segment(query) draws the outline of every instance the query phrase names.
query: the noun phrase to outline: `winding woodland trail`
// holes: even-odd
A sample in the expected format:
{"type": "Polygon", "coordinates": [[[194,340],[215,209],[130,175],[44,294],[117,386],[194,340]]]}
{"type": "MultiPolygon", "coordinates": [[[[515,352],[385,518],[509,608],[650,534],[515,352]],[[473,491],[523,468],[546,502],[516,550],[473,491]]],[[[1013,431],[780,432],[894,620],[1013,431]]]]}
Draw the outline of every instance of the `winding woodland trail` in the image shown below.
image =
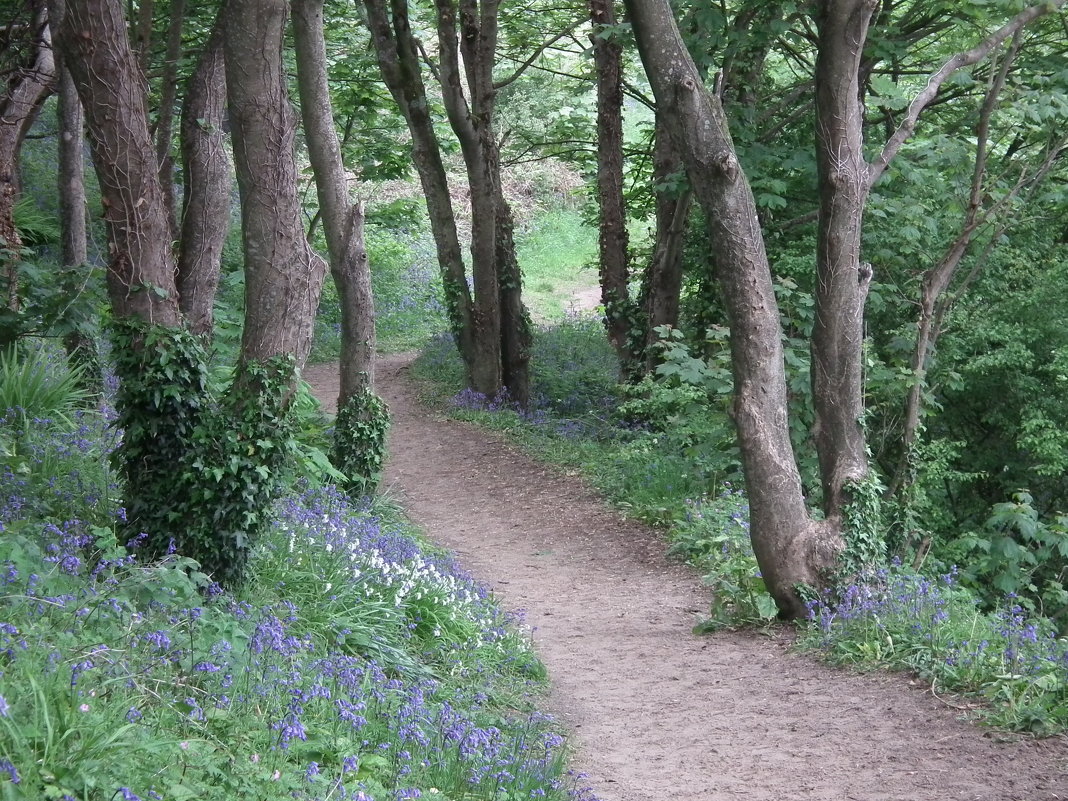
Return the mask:
{"type": "MultiPolygon", "coordinates": [[[[410,356],[379,360],[378,389],[390,404],[393,420],[385,485],[434,540],[451,549],[513,609],[524,609],[552,682],[551,709],[571,727],[577,748],[576,768],[589,774],[588,782],[602,801],[803,801],[946,801],[1050,801],[1068,798],[1068,742],[1063,738],[1041,741],[1005,737],[957,720],[960,713],[900,676],[860,675],[834,670],[788,650],[787,634],[724,633],[696,638],[690,630],[708,600],[696,574],[663,558],[663,543],[655,532],[619,518],[573,477],[529,459],[486,432],[442,417],[420,405],[406,374],[410,356]]],[[[331,411],[338,392],[336,365],[309,367],[305,376],[331,411]]]]}

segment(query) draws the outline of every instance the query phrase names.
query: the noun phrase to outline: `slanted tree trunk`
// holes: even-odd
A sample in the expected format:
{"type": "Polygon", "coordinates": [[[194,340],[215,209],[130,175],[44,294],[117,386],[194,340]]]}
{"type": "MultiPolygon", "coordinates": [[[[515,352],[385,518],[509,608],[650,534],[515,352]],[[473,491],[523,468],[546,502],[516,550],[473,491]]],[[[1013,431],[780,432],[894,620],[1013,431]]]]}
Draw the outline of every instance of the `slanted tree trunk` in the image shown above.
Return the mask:
{"type": "Polygon", "coordinates": [[[718,270],[730,321],[732,364],[735,381],[734,413],[749,497],[751,533],[754,549],[765,582],[784,617],[801,617],[806,609],[796,590],[799,584],[820,586],[843,546],[836,529],[809,519],[790,439],[787,415],[787,392],[778,308],[753,196],[736,155],[719,99],[705,89],[697,69],[684,46],[667,0],[626,0],[640,51],[658,106],[669,123],[675,145],[688,170],[694,194],[705,215],[717,255],[718,270]]]}
{"type": "Polygon", "coordinates": [[[837,526],[850,499],[850,487],[864,481],[869,475],[866,442],[863,426],[863,371],[864,307],[872,275],[872,266],[860,262],[862,216],[870,184],[863,152],[863,108],[860,95],[859,70],[870,19],[878,5],[877,0],[824,0],[817,15],[819,35],[816,69],[816,149],[820,207],[817,240],[817,277],[815,291],[815,316],[811,341],[811,376],[815,417],[813,436],[819,460],[825,517],[837,526]]]}
{"type": "Polygon", "coordinates": [[[323,12],[324,0],[293,0],[294,24],[301,106],[309,155],[315,177],[320,213],[329,253],[330,268],[341,304],[341,344],[340,385],[332,457],[335,466],[348,477],[350,493],[370,494],[380,480],[389,415],[384,403],[373,393],[375,332],[371,275],[363,239],[363,205],[351,201],[329,93],[323,12]]]}
{"type": "Polygon", "coordinates": [[[339,295],[341,311],[341,349],[339,410],[352,396],[373,388],[375,338],[374,311],[369,264],[363,240],[363,204],[354,204],[350,199],[348,184],[334,121],[328,83],[323,14],[324,0],[293,0],[294,27],[301,106],[308,151],[315,177],[321,219],[329,253],[330,270],[339,295]]]}
{"type": "Polygon", "coordinates": [[[601,300],[605,310],[605,326],[619,363],[621,381],[635,377],[639,370],[639,355],[634,351],[642,346],[641,337],[633,330],[637,324],[637,310],[629,294],[630,269],[624,193],[623,134],[622,45],[616,32],[615,0],[590,0],[590,11],[593,30],[591,35],[597,87],[597,173],[599,220],[599,272],[601,288],[601,300]]]}
{"type": "Polygon", "coordinates": [[[444,289],[446,307],[452,332],[465,365],[466,379],[469,386],[475,386],[474,366],[481,357],[476,347],[474,305],[467,279],[448,182],[421,72],[421,63],[417,43],[411,31],[406,2],[394,2],[388,11],[385,0],[363,0],[380,69],[385,83],[405,119],[412,138],[412,153],[425,198],[444,289]]]}
{"type": "Polygon", "coordinates": [[[178,65],[181,54],[182,32],[186,11],[186,0],[171,0],[170,17],[160,90],[160,103],[156,131],[156,150],[168,219],[171,229],[172,241],[179,240],[179,224],[175,200],[173,142],[174,115],[177,97],[178,81],[178,65]]]}
{"type": "Polygon", "coordinates": [[[114,316],[136,318],[148,324],[175,327],[180,325],[169,232],[156,158],[148,128],[143,77],[128,42],[121,0],[67,0],[67,14],[61,25],[60,46],[79,93],[85,113],[108,233],[110,262],[106,275],[114,316]]]}
{"type": "Polygon", "coordinates": [[[176,280],[180,306],[188,327],[194,334],[209,338],[213,329],[214,303],[219,281],[223,248],[230,228],[230,201],[231,175],[224,128],[226,93],[222,22],[225,2],[217,17],[209,39],[188,82],[181,113],[181,147],[184,175],[183,206],[176,280]]]}
{"type": "Polygon", "coordinates": [[[282,354],[292,356],[298,369],[303,366],[311,347],[314,320],[326,267],[325,261],[311,250],[301,222],[294,145],[296,122],[289,100],[281,58],[287,8],[286,0],[229,0],[224,19],[226,75],[235,164],[241,200],[246,292],[246,312],[241,354],[241,365],[267,361],[282,354]]]}
{"type": "Polygon", "coordinates": [[[22,242],[14,222],[14,207],[20,193],[18,165],[22,144],[44,101],[53,89],[55,67],[46,0],[35,0],[25,7],[25,19],[17,19],[4,31],[6,56],[14,65],[0,96],[0,244],[5,282],[5,300],[8,308],[17,311],[19,307],[18,267],[22,242]]]}

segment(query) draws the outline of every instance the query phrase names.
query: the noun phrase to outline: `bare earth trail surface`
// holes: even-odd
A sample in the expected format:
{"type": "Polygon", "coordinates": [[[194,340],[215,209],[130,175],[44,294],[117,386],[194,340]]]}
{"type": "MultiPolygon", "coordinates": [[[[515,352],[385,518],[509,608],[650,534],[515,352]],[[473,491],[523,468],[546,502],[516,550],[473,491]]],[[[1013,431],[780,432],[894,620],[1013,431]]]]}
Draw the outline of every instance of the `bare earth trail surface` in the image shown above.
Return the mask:
{"type": "MultiPolygon", "coordinates": [[[[659,534],[621,518],[573,477],[536,462],[475,427],[448,420],[419,404],[406,372],[411,356],[392,356],[378,362],[378,387],[394,414],[385,486],[400,498],[411,518],[439,543],[455,551],[471,572],[486,581],[511,609],[523,609],[552,682],[550,707],[570,728],[577,748],[576,765],[602,801],[804,801],[945,801],[1050,801],[1068,798],[1068,743],[1062,738],[1043,741],[1006,737],[956,719],[960,713],[898,675],[857,675],[829,668],[787,649],[787,637],[735,632],[696,637],[690,630],[708,600],[696,574],[665,559],[659,534]]],[[[329,409],[333,408],[339,386],[335,364],[310,367],[305,375],[329,409]]]]}

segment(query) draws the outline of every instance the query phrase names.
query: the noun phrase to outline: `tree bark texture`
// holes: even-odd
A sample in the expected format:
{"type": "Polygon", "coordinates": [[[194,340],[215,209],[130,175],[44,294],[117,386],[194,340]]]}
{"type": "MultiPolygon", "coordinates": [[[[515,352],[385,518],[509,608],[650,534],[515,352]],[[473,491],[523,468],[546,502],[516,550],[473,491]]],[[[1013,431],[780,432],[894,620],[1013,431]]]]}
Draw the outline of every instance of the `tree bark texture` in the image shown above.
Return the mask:
{"type": "Polygon", "coordinates": [[[226,92],[223,40],[224,3],[188,83],[181,112],[180,135],[184,182],[179,252],[176,277],[180,306],[191,332],[206,337],[212,334],[214,305],[220,274],[222,253],[230,227],[230,194],[232,182],[224,128],[226,92]]]}
{"type": "Polygon", "coordinates": [[[109,242],[108,290],[116,317],[135,317],[147,323],[175,327],[180,324],[168,225],[159,178],[158,167],[147,122],[143,76],[129,43],[122,0],[67,0],[67,14],[60,27],[60,45],[82,101],[100,188],[109,242]]]}
{"type": "Polygon", "coordinates": [[[417,44],[410,27],[406,0],[392,0],[389,9],[385,0],[363,0],[380,69],[385,83],[405,119],[412,138],[412,153],[425,198],[443,284],[450,325],[464,363],[468,385],[475,385],[472,371],[476,360],[474,310],[446,174],[421,72],[421,62],[417,44]]]}
{"type": "MultiPolygon", "coordinates": [[[[85,176],[83,149],[84,145],[84,116],[74,81],[62,58],[56,58],[58,153],[58,190],[61,237],[61,258],[65,266],[84,265],[87,261],[87,246],[85,176]]],[[[65,14],[65,0],[54,0],[49,9],[55,37],[58,41],[58,24],[65,14]]]]}
{"type": "Polygon", "coordinates": [[[634,376],[638,371],[635,336],[637,310],[631,300],[629,287],[630,271],[626,222],[626,206],[623,191],[624,174],[623,137],[622,45],[614,31],[616,23],[615,0],[590,0],[589,7],[593,29],[591,35],[597,87],[597,194],[599,213],[599,275],[608,337],[616,353],[622,380],[634,376]]]}
{"type": "Polygon", "coordinates": [[[340,410],[353,395],[373,388],[375,337],[374,310],[369,263],[363,239],[363,205],[352,203],[333,116],[328,83],[323,13],[324,0],[293,0],[293,17],[301,108],[309,157],[314,172],[322,222],[329,253],[330,270],[337,289],[341,307],[340,410]]]}
{"type": "Polygon", "coordinates": [[[473,296],[474,362],[471,367],[472,388],[488,396],[495,396],[503,385],[501,335],[500,287],[496,265],[497,190],[489,151],[496,148],[491,127],[494,103],[492,80],[492,62],[496,38],[496,2],[489,0],[479,8],[478,0],[461,0],[458,14],[455,0],[435,0],[442,96],[449,123],[459,143],[465,164],[470,194],[472,228],[470,249],[474,290],[473,296]],[[470,106],[464,92],[465,77],[470,98],[470,106]],[[490,10],[494,14],[487,25],[484,17],[490,10]]]}
{"type": "Polygon", "coordinates": [[[160,88],[160,103],[156,131],[156,150],[168,219],[172,234],[172,241],[179,240],[179,223],[176,209],[173,153],[174,115],[177,97],[177,80],[179,59],[181,55],[182,31],[186,13],[186,0],[172,0],[171,6],[165,57],[160,88]]]}
{"type": "MultiPolygon", "coordinates": [[[[692,191],[688,186],[682,190],[660,189],[655,192],[655,228],[653,252],[643,279],[641,304],[646,323],[645,356],[645,370],[651,372],[660,361],[658,351],[654,346],[659,339],[655,328],[666,325],[676,327],[678,323],[682,277],[682,267],[684,243],[693,197],[692,191]]],[[[658,112],[654,128],[653,185],[662,184],[685,168],[677,154],[662,114],[658,112]]]]}
{"type": "Polygon", "coordinates": [[[19,306],[19,285],[17,269],[22,243],[14,221],[14,207],[20,193],[18,163],[22,144],[42,105],[54,87],[55,67],[46,0],[35,0],[24,8],[25,18],[14,19],[3,33],[4,58],[9,67],[3,93],[0,97],[0,248],[5,249],[2,259],[4,263],[6,306],[16,311],[19,306]]]}
{"type": "Polygon", "coordinates": [[[809,519],[790,439],[787,416],[787,393],[778,308],[753,196],[734,150],[720,101],[706,90],[682,40],[667,0],[627,0],[626,4],[644,64],[659,108],[666,116],[676,146],[687,168],[696,198],[705,214],[719,265],[719,277],[730,319],[732,364],[735,381],[734,412],[749,499],[752,542],[766,584],[784,617],[801,617],[806,611],[796,589],[798,584],[820,586],[843,546],[837,530],[809,519]]]}
{"type": "Polygon", "coordinates": [[[246,309],[241,358],[242,363],[267,360],[278,355],[293,355],[298,369],[303,366],[311,347],[314,323],[326,265],[307,242],[301,220],[294,146],[295,116],[288,97],[281,56],[287,9],[286,0],[230,0],[224,16],[226,77],[236,170],[241,199],[246,292],[246,309]]]}
{"type": "Polygon", "coordinates": [[[868,171],[863,152],[863,107],[860,100],[859,69],[870,20],[877,6],[876,0],[824,0],[817,15],[819,37],[816,70],[816,150],[820,208],[817,238],[817,277],[815,291],[815,316],[811,342],[811,374],[815,420],[813,435],[820,466],[824,513],[828,520],[838,522],[849,499],[849,485],[865,480],[869,473],[863,418],[863,370],[864,308],[872,274],[872,266],[860,262],[862,215],[869,188],[868,171]]]}

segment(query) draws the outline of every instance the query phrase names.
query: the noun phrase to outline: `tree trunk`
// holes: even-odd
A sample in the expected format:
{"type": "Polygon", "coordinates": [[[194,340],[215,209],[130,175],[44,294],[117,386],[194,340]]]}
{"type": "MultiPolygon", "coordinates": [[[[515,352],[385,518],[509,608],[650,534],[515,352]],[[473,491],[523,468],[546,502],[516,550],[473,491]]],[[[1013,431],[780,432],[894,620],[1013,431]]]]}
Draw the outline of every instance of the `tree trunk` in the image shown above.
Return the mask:
{"type": "MultiPolygon", "coordinates": [[[[58,150],[58,189],[62,263],[66,266],[86,265],[87,260],[86,198],[83,149],[84,145],[84,119],[81,105],[73,79],[62,58],[57,58],[56,63],[58,150]]],[[[65,0],[53,0],[51,8],[54,35],[58,40],[58,25],[65,13],[65,0]]]]}
{"type": "Polygon", "coordinates": [[[421,64],[417,44],[411,30],[405,0],[394,0],[391,17],[387,12],[385,0],[363,0],[380,69],[385,83],[405,119],[412,138],[412,154],[426,201],[431,230],[434,237],[451,329],[464,364],[468,386],[474,386],[473,370],[478,357],[475,345],[475,315],[446,174],[425,88],[420,72],[421,64]]]}
{"type": "Polygon", "coordinates": [[[178,241],[180,233],[178,218],[175,206],[175,193],[173,147],[174,110],[176,105],[178,64],[181,53],[182,31],[186,10],[186,0],[171,0],[170,21],[161,83],[160,102],[156,132],[156,150],[159,167],[161,184],[164,190],[164,198],[173,241],[178,241]]]}
{"type": "Polygon", "coordinates": [[[281,58],[287,6],[285,0],[229,0],[224,19],[226,76],[236,171],[241,198],[246,285],[246,312],[241,355],[242,366],[283,355],[292,355],[298,369],[303,366],[311,347],[314,319],[327,264],[308,245],[301,220],[294,149],[295,117],[289,101],[281,58]]]}
{"type": "MultiPolygon", "coordinates": [[[[76,88],[62,57],[55,57],[57,105],[57,181],[61,245],[61,264],[66,269],[78,273],[88,269],[84,159],[84,119],[76,88]]],[[[63,337],[63,344],[71,363],[80,366],[83,384],[88,391],[98,394],[102,389],[102,377],[95,339],[88,330],[83,320],[74,319],[63,337]]],[[[59,41],[59,24],[65,15],[65,0],[52,0],[49,9],[51,30],[54,40],[59,41]]]]}
{"type": "Polygon", "coordinates": [[[498,185],[497,210],[497,224],[495,233],[496,265],[499,274],[501,321],[502,379],[511,399],[522,408],[528,408],[530,400],[530,385],[529,366],[532,344],[532,334],[529,314],[522,300],[522,273],[517,259],[514,238],[514,221],[511,209],[498,185]]]}
{"type": "MultiPolygon", "coordinates": [[[[658,351],[654,346],[658,339],[656,328],[666,325],[676,327],[678,323],[682,277],[682,262],[684,243],[693,196],[689,186],[682,188],[659,189],[655,194],[655,218],[656,222],[653,253],[643,278],[641,303],[646,325],[644,349],[646,371],[653,371],[660,361],[658,351]]],[[[655,130],[653,177],[654,185],[662,185],[685,168],[678,157],[662,114],[657,114],[655,130]]]]}
{"type": "Polygon", "coordinates": [[[14,222],[14,207],[20,193],[18,164],[22,144],[42,105],[52,90],[55,77],[55,64],[48,18],[48,10],[45,0],[35,0],[25,8],[26,19],[12,20],[12,27],[26,31],[23,36],[13,29],[7,48],[26,48],[19,56],[19,64],[5,82],[4,91],[0,98],[0,250],[5,280],[6,307],[17,312],[19,306],[18,265],[21,259],[22,242],[14,222]]]}
{"type": "Polygon", "coordinates": [[[489,153],[495,148],[491,126],[493,113],[492,54],[495,49],[495,26],[496,0],[487,0],[479,10],[477,0],[461,0],[459,20],[454,0],[435,0],[442,96],[448,118],[464,159],[470,193],[472,230],[470,246],[474,289],[474,362],[471,367],[472,389],[492,398],[503,387],[500,288],[496,264],[497,192],[489,153]],[[471,97],[470,107],[462,89],[465,75],[471,97]],[[493,25],[483,24],[491,10],[493,25]]]}
{"type": "Polygon", "coordinates": [[[223,41],[223,25],[224,3],[218,14],[210,37],[189,80],[181,114],[181,146],[184,176],[184,191],[177,273],[179,303],[189,329],[199,336],[210,337],[213,329],[214,302],[219,280],[223,247],[230,228],[230,199],[231,175],[224,128],[226,93],[223,41]]]}
{"type": "Polygon", "coordinates": [[[128,42],[121,0],[68,0],[66,19],[62,22],[60,45],[79,92],[87,122],[109,237],[110,261],[108,272],[108,288],[115,317],[134,317],[149,324],[176,327],[180,324],[170,243],[170,233],[164,208],[157,163],[147,123],[143,77],[128,42]]]}
{"type": "Polygon", "coordinates": [[[797,590],[798,584],[821,586],[843,547],[837,530],[809,519],[790,439],[787,415],[787,393],[778,308],[752,193],[734,150],[720,101],[705,89],[696,68],[684,46],[667,0],[626,0],[644,66],[658,104],[667,121],[711,233],[731,327],[732,366],[735,382],[734,417],[740,444],[750,506],[750,525],[754,549],[765,583],[784,617],[802,617],[806,610],[797,590]]]}
{"type": "Polygon", "coordinates": [[[633,330],[637,323],[637,310],[631,300],[629,287],[630,275],[626,221],[626,207],[623,192],[623,138],[622,45],[616,32],[615,0],[590,0],[590,12],[593,25],[592,39],[597,88],[597,173],[599,220],[599,270],[601,289],[601,300],[605,310],[605,326],[619,363],[621,381],[633,378],[638,371],[638,359],[635,349],[641,347],[640,338],[633,330]]]}
{"type": "Polygon", "coordinates": [[[863,155],[863,116],[858,75],[870,19],[878,4],[873,0],[824,0],[817,16],[819,38],[816,68],[816,148],[820,208],[817,238],[817,278],[815,292],[815,317],[811,341],[811,376],[815,417],[813,434],[819,460],[825,517],[839,525],[844,508],[850,501],[850,487],[865,480],[869,474],[865,434],[863,427],[863,371],[864,307],[872,275],[872,266],[860,262],[862,215],[868,192],[868,168],[863,155]]]}
{"type": "Polygon", "coordinates": [[[351,203],[340,146],[335,127],[329,91],[323,23],[323,0],[293,0],[294,27],[301,106],[309,157],[315,176],[321,217],[329,253],[330,270],[340,298],[341,314],[341,349],[339,410],[352,396],[373,388],[375,338],[374,311],[369,264],[363,240],[363,205],[351,203]]]}

